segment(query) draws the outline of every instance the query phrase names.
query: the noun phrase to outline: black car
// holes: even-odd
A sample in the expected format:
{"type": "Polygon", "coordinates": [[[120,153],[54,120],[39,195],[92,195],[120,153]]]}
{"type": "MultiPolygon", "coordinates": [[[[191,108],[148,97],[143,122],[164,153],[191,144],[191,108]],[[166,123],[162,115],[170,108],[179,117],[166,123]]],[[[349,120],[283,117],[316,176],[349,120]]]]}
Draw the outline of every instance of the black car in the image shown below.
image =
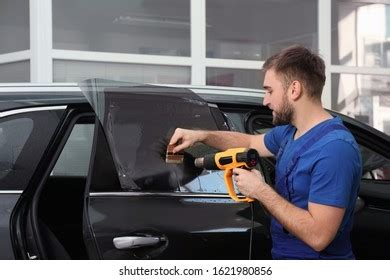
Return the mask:
{"type": "MultiPolygon", "coordinates": [[[[36,85],[0,86],[0,259],[266,259],[270,259],[269,214],[259,203],[236,203],[228,196],[223,177],[223,171],[207,171],[193,167],[194,158],[216,151],[204,145],[196,145],[185,151],[183,164],[166,164],[165,160],[167,143],[175,128],[234,130],[249,133],[263,133],[272,127],[272,116],[270,110],[262,105],[263,92],[254,90],[212,87],[140,85],[93,79],[76,85],[44,86],[36,85]]],[[[360,259],[390,259],[390,145],[389,136],[348,117],[332,112],[342,117],[347,127],[352,131],[360,145],[364,166],[364,172],[361,182],[359,198],[356,205],[352,236],[355,255],[360,259]]],[[[261,159],[260,167],[268,183],[274,184],[274,158],[261,159]]]]}

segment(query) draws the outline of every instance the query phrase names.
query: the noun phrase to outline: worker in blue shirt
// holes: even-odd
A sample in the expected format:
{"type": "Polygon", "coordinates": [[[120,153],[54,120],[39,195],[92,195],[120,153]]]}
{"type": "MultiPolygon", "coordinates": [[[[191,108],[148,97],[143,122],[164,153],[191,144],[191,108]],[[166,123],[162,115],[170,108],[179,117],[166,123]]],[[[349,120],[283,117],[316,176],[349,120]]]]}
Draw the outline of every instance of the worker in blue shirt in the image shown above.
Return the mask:
{"type": "Polygon", "coordinates": [[[333,117],[322,107],[321,96],[326,77],[324,60],[303,46],[292,46],[270,57],[263,65],[265,95],[263,104],[272,110],[274,128],[264,135],[249,135],[236,132],[177,129],[169,142],[177,147],[172,152],[177,152],[191,146],[198,141],[222,150],[237,147],[255,148],[262,157],[276,156],[276,183],[274,187],[268,185],[258,170],[233,169],[234,179],[241,193],[257,200],[265,206],[272,216],[271,225],[271,233],[273,245],[272,252],[273,259],[354,259],[350,239],[350,233],[353,221],[353,212],[357,198],[361,173],[361,160],[358,146],[352,135],[343,124],[340,118],[333,117]]]}

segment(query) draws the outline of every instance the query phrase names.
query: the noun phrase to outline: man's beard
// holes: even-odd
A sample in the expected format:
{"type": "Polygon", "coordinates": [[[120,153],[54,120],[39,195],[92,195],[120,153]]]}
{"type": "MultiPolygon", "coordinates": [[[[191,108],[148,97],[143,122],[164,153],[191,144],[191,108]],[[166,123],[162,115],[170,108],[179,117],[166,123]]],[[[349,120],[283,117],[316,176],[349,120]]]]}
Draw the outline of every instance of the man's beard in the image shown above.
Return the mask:
{"type": "Polygon", "coordinates": [[[292,121],[294,114],[294,109],[288,101],[287,97],[288,96],[284,95],[282,104],[281,109],[277,112],[278,111],[274,111],[273,124],[277,126],[279,125],[283,125],[290,124],[292,121]]]}

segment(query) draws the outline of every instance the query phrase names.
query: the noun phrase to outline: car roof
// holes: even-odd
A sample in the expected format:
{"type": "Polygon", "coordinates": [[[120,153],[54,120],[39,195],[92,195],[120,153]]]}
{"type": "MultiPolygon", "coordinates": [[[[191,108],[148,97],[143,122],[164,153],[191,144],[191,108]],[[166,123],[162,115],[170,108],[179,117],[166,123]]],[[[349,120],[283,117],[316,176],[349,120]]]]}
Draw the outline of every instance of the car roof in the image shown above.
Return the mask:
{"type": "MultiPolygon", "coordinates": [[[[0,85],[0,112],[14,109],[30,107],[45,106],[55,106],[86,103],[88,102],[77,83],[62,83],[48,84],[26,83],[4,83],[0,85]]],[[[183,85],[149,84],[147,85],[190,89],[208,102],[222,104],[262,106],[263,98],[266,91],[258,89],[239,88],[231,87],[209,86],[183,85]]],[[[340,117],[354,127],[363,129],[368,133],[372,135],[376,135],[388,141],[389,136],[361,122],[335,111],[327,110],[333,115],[340,117]]]]}
{"type": "Polygon", "coordinates": [[[80,89],[76,84],[62,84],[58,85],[40,84],[26,84],[0,84],[0,111],[4,111],[13,109],[29,107],[63,105],[78,103],[85,103],[87,102],[80,89]]]}
{"type": "MultiPolygon", "coordinates": [[[[77,83],[36,84],[32,83],[21,83],[19,84],[0,84],[0,112],[8,110],[27,107],[44,106],[63,105],[83,103],[88,103],[77,83]]],[[[173,85],[151,84],[155,86],[172,87],[189,89],[191,90],[209,102],[218,103],[235,103],[257,105],[261,105],[264,94],[264,91],[252,89],[224,87],[212,86],[173,85]]]]}

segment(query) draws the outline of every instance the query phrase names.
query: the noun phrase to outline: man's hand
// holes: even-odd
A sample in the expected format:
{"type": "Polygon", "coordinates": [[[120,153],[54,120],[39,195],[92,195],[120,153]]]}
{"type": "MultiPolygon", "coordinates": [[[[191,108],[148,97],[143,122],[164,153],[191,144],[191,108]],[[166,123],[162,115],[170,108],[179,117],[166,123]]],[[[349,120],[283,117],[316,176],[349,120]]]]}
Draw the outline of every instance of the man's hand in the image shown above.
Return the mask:
{"type": "Polygon", "coordinates": [[[205,133],[204,131],[196,130],[191,130],[179,128],[177,128],[174,133],[170,140],[169,145],[176,145],[172,151],[174,153],[176,153],[180,151],[190,147],[196,143],[199,142],[203,141],[205,137],[205,133]]]}
{"type": "Polygon", "coordinates": [[[256,169],[252,169],[251,171],[240,168],[233,169],[234,179],[236,185],[242,194],[249,198],[260,200],[258,195],[261,191],[266,185],[263,175],[256,169]]]}
{"type": "Polygon", "coordinates": [[[256,170],[249,171],[241,168],[233,168],[234,179],[238,188],[243,195],[257,200],[265,206],[272,216],[278,220],[288,231],[306,243],[315,250],[319,252],[326,248],[334,238],[341,223],[345,212],[345,208],[341,208],[309,202],[307,210],[295,206],[275,192],[271,187],[265,183],[264,179],[260,172],[256,170]]]}

